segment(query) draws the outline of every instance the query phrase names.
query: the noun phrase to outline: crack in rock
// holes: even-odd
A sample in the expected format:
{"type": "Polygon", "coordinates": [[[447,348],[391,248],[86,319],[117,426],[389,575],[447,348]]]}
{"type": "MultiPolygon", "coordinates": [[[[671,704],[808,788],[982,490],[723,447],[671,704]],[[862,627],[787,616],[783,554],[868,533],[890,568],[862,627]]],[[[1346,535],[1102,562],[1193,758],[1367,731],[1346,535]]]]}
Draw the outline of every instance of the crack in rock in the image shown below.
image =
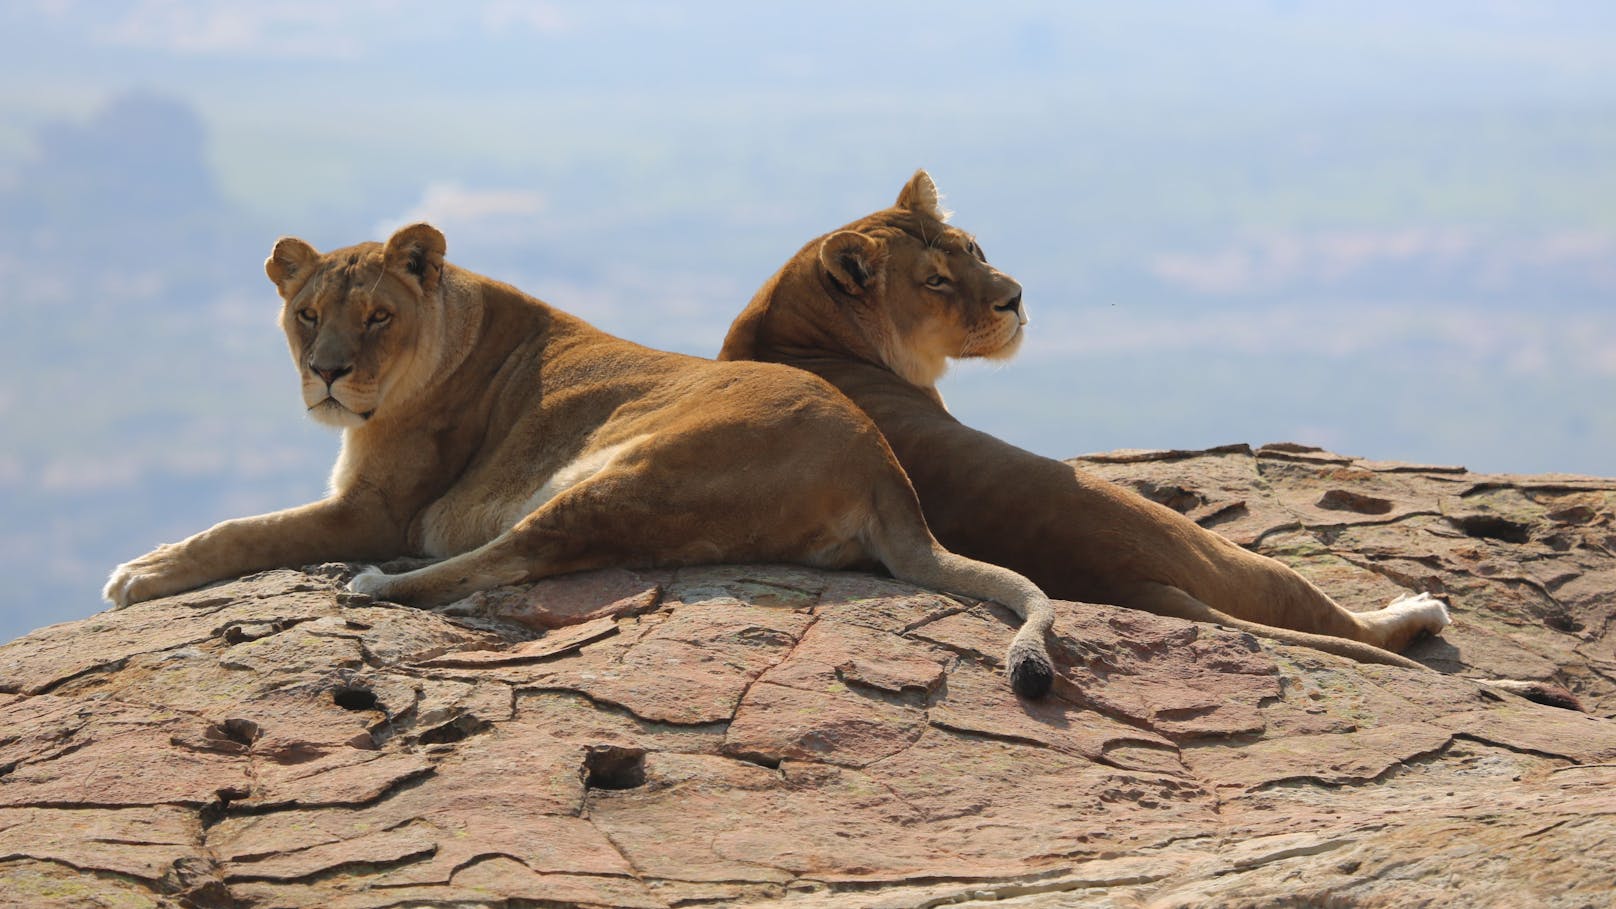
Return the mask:
{"type": "MultiPolygon", "coordinates": [[[[573,619],[654,600],[657,612],[611,623],[611,634],[545,659],[509,661],[534,630],[340,598],[329,583],[283,570],[41,632],[0,649],[0,906],[41,904],[42,888],[81,882],[87,905],[139,900],[200,906],[343,905],[883,906],[1104,901],[1199,905],[1319,900],[1328,893],[1386,903],[1599,905],[1588,885],[1616,878],[1609,763],[1616,759],[1616,719],[1548,710],[1453,678],[1246,646],[1222,632],[1094,604],[1057,603],[1058,697],[1028,704],[1007,691],[999,662],[1015,625],[1001,611],[872,576],[793,567],[723,566],[657,574],[581,576],[567,581],[573,619]]],[[[1134,454],[1084,463],[1097,474],[1230,519],[1219,529],[1277,552],[1342,603],[1377,603],[1404,581],[1460,598],[1461,622],[1413,652],[1468,676],[1565,678],[1598,711],[1616,710],[1615,615],[1604,592],[1616,579],[1616,487],[1607,482],[1439,475],[1301,448],[1134,454]],[[1575,489],[1576,500],[1533,500],[1530,487],[1575,489]]]]}

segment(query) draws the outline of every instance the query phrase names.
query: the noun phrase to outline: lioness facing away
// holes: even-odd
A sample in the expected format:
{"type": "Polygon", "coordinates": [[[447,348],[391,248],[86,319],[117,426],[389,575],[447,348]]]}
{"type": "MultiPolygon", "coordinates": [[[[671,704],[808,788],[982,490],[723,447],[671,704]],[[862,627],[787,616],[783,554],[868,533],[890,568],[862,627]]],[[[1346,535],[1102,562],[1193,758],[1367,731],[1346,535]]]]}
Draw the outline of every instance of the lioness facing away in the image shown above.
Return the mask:
{"type": "Polygon", "coordinates": [[[761,363],[721,363],[652,350],[612,337],[511,287],[444,262],[445,238],[435,227],[420,223],[397,231],[386,244],[364,243],[322,255],[301,239],[281,238],[264,266],[284,302],[280,320],[301,375],[303,398],[313,418],[344,430],[328,498],[284,511],[227,521],[117,567],[104,592],[117,608],[259,570],[332,560],[369,562],[414,554],[443,561],[393,576],[370,568],[353,579],[352,590],[422,606],[450,602],[483,588],[598,567],[782,561],[838,568],[877,560],[901,580],[1007,605],[1025,620],[1009,647],[1008,670],[1016,692],[1034,698],[1048,691],[1053,673],[1044,642],[1053,611],[1038,587],[1012,571],[953,555],[930,536],[912,487],[874,424],[830,385],[797,369],[761,363]]]}
{"type": "Polygon", "coordinates": [[[729,330],[720,358],[792,364],[827,379],[874,419],[913,483],[932,531],[950,550],[1014,569],[1057,598],[1102,602],[1230,626],[1366,661],[1418,666],[1395,653],[1420,634],[1438,632],[1449,622],[1444,604],[1424,593],[1399,599],[1375,612],[1355,613],[1343,608],[1287,566],[1252,552],[1137,494],[963,425],[949,414],[934,386],[952,357],[1008,358],[1018,349],[1027,320],[1018,283],[990,265],[972,236],[948,224],[932,179],[922,170],[902,189],[895,205],[811,241],[762,287],[729,330]]]}

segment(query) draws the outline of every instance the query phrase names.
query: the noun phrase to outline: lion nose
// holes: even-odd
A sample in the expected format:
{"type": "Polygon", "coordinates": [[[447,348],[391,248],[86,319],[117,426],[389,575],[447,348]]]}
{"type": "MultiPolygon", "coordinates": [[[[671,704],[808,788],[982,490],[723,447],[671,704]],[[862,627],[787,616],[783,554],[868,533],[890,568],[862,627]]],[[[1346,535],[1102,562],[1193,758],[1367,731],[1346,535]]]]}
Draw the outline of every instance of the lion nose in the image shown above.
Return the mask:
{"type": "Polygon", "coordinates": [[[1003,302],[994,306],[995,310],[1003,312],[1016,313],[1020,314],[1022,305],[1022,294],[1018,292],[1003,302]]]}
{"type": "Polygon", "coordinates": [[[352,372],[352,366],[327,367],[311,364],[310,369],[314,372],[325,382],[328,387],[332,385],[340,378],[352,372]]]}

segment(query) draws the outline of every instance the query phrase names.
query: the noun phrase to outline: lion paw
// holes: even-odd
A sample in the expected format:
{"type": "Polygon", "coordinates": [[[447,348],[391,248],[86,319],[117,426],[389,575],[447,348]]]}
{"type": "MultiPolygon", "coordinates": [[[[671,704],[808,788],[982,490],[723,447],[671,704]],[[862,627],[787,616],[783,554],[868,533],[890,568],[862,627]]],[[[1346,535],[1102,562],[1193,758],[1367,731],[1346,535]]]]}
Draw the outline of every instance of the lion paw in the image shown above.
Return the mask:
{"type": "Polygon", "coordinates": [[[377,599],[386,599],[388,592],[392,585],[392,576],[374,566],[365,566],[346,584],[346,589],[353,592],[367,595],[377,599]]]}
{"type": "Polygon", "coordinates": [[[1445,603],[1425,592],[1411,595],[1407,594],[1400,595],[1384,608],[1385,614],[1398,616],[1431,634],[1436,634],[1451,623],[1451,618],[1445,603]]]}
{"type": "Polygon", "coordinates": [[[164,544],[148,554],[115,567],[101,595],[116,609],[190,589],[208,580],[193,562],[185,556],[177,544],[164,544]]]}

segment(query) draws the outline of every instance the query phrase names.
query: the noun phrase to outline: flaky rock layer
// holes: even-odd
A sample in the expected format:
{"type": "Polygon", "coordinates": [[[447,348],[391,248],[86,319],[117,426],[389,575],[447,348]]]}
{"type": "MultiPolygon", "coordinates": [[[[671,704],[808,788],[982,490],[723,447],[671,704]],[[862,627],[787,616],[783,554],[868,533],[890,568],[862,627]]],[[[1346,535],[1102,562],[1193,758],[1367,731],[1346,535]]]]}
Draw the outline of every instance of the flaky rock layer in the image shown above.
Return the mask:
{"type": "Polygon", "coordinates": [[[1616,481],[1564,476],[1505,477],[1348,458],[1291,445],[1201,452],[1118,452],[1079,461],[1297,568],[1350,608],[1373,608],[1408,590],[1429,590],[1451,600],[1455,625],[1409,652],[1436,671],[1366,666],[1209,627],[1091,604],[1061,604],[1054,651],[1062,677],[1046,702],[1017,702],[999,665],[1014,624],[1005,612],[874,577],[777,566],[603,572],[487,592],[435,613],[339,594],[344,565],[270,573],[38,631],[0,650],[0,906],[736,906],[800,907],[1041,906],[1596,906],[1608,901],[1616,866],[1616,481]],[[1570,687],[1587,714],[1530,704],[1469,679],[1536,678],[1570,687]]]}

